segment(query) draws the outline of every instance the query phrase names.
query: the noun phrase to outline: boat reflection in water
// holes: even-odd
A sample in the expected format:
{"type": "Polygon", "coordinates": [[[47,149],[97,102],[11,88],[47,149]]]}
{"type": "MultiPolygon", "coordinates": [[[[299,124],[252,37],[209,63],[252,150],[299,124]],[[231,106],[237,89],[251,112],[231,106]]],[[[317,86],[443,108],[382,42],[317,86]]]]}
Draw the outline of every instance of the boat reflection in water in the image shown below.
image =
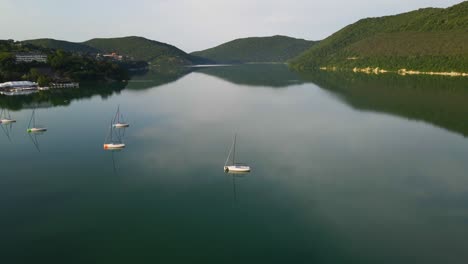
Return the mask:
{"type": "Polygon", "coordinates": [[[113,171],[115,175],[118,175],[118,169],[115,155],[116,155],[124,150],[122,149],[112,149],[114,150],[109,150],[111,154],[112,159],[112,163],[113,171]]]}
{"type": "Polygon", "coordinates": [[[38,136],[41,136],[45,134],[44,132],[31,132],[33,133],[28,133],[28,135],[33,144],[38,152],[41,152],[40,148],[39,139],[38,141],[38,136]]]}
{"type": "Polygon", "coordinates": [[[250,173],[251,172],[245,172],[229,171],[225,171],[225,174],[231,177],[232,178],[233,194],[234,202],[237,202],[237,194],[236,183],[236,179],[240,178],[244,178],[246,175],[250,173]]]}
{"type": "Polygon", "coordinates": [[[13,122],[9,123],[0,123],[0,127],[5,135],[7,137],[8,141],[12,142],[11,135],[12,137],[12,134],[13,122]]]}

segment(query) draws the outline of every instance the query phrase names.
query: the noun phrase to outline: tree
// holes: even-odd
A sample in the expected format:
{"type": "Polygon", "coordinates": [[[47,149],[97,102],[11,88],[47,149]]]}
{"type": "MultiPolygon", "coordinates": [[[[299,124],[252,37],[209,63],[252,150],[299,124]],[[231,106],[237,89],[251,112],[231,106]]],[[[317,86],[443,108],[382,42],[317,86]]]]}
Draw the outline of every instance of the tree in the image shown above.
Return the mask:
{"type": "Polygon", "coordinates": [[[47,76],[41,75],[37,78],[37,81],[38,85],[42,87],[45,86],[49,85],[50,81],[50,80],[47,76]]]}

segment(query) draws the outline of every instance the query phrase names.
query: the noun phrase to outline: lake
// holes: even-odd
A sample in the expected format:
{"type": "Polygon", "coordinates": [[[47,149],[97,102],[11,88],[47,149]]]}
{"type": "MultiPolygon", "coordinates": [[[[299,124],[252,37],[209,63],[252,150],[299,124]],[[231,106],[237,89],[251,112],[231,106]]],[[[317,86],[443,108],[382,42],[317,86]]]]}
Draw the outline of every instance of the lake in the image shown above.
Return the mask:
{"type": "Polygon", "coordinates": [[[297,74],[282,65],[245,65],[228,67],[213,67],[162,74],[153,73],[137,76],[127,83],[101,84],[86,84],[75,90],[41,93],[24,97],[0,97],[0,107],[7,108],[18,122],[11,126],[3,125],[0,134],[0,254],[2,263],[464,263],[468,258],[468,83],[464,78],[326,73],[297,74]],[[115,152],[103,150],[103,143],[118,105],[131,126],[123,134],[126,149],[115,152]],[[223,173],[223,167],[235,133],[237,133],[236,159],[252,166],[252,173],[239,175],[223,173]],[[36,107],[36,120],[49,129],[42,135],[27,135],[26,130],[32,111],[36,107]]]}

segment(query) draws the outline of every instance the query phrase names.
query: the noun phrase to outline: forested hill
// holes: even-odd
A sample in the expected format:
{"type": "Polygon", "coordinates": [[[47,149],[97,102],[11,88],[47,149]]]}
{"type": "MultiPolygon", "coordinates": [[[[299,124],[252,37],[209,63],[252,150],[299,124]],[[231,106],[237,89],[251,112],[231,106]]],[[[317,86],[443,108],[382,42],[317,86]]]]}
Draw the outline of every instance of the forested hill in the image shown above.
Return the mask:
{"type": "Polygon", "coordinates": [[[133,36],[129,37],[115,38],[95,38],[83,43],[89,46],[105,52],[115,52],[129,56],[130,56],[137,60],[143,60],[148,62],[154,66],[155,65],[162,67],[171,66],[189,65],[198,63],[192,56],[174,46],[164,43],[140,37],[133,36]]]}
{"type": "Polygon", "coordinates": [[[82,43],[78,43],[61,40],[57,40],[48,38],[41,38],[43,39],[38,39],[26,40],[22,42],[34,45],[40,47],[48,49],[61,50],[68,52],[77,53],[99,53],[100,51],[95,48],[94,48],[82,43]]]}
{"type": "Polygon", "coordinates": [[[238,39],[234,40],[206,50],[190,53],[193,55],[209,59],[218,63],[247,63],[254,62],[258,63],[265,62],[275,62],[279,63],[284,62],[298,55],[314,45],[316,41],[309,41],[301,39],[297,39],[285,36],[272,36],[270,37],[254,37],[238,39]]]}
{"type": "Polygon", "coordinates": [[[397,15],[375,18],[366,18],[344,28],[330,36],[291,61],[290,65],[294,68],[300,70],[309,70],[321,67],[353,68],[378,67],[389,70],[407,69],[425,71],[451,71],[468,72],[468,0],[459,4],[445,9],[435,8],[428,8],[397,15]]]}
{"type": "Polygon", "coordinates": [[[42,39],[28,40],[23,42],[36,45],[41,47],[55,49],[61,49],[69,52],[78,53],[106,53],[115,52],[121,55],[129,56],[137,60],[147,61],[152,67],[159,68],[165,68],[170,67],[203,63],[204,60],[188,54],[174,46],[164,43],[140,37],[132,36],[131,37],[111,38],[96,38],[80,43],[49,39],[42,39]]]}

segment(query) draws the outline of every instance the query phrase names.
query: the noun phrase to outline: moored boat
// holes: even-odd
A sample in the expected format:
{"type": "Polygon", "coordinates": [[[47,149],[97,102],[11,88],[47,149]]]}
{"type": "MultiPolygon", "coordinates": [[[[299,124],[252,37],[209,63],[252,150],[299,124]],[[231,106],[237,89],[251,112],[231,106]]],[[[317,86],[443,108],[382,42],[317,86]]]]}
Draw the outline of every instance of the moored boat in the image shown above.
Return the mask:
{"type": "Polygon", "coordinates": [[[247,173],[251,171],[251,167],[245,164],[237,163],[235,161],[236,141],[237,136],[235,133],[233,143],[232,145],[229,153],[224,166],[224,171],[228,173],[247,173]],[[232,157],[231,163],[229,166],[228,164],[231,156],[231,152],[233,154],[232,157]]]}
{"type": "Polygon", "coordinates": [[[120,112],[120,106],[118,106],[118,108],[113,120],[112,125],[113,127],[118,128],[125,128],[129,127],[129,124],[124,121],[123,116],[120,112]]]}
{"type": "Polygon", "coordinates": [[[47,128],[44,127],[39,125],[36,125],[35,109],[33,109],[33,110],[30,121],[28,125],[27,132],[30,133],[36,133],[43,132],[47,131],[47,128]],[[31,125],[32,123],[32,127],[31,125]]]}
{"type": "Polygon", "coordinates": [[[10,112],[8,110],[2,109],[1,113],[0,114],[0,123],[5,124],[7,124],[16,122],[16,120],[11,118],[10,112]]]}

